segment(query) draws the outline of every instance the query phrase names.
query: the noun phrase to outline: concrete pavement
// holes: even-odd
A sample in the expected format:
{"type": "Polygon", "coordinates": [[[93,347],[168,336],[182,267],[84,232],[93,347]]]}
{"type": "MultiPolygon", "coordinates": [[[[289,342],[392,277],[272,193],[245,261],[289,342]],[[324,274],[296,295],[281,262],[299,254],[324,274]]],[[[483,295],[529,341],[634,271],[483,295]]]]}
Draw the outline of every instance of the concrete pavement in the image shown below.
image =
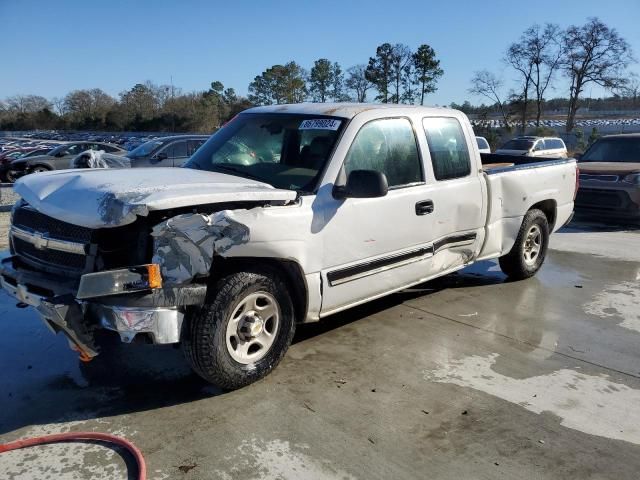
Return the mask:
{"type": "MultiPolygon", "coordinates": [[[[392,479],[599,478],[635,479],[640,468],[640,281],[639,235],[637,231],[580,224],[554,236],[547,262],[537,277],[521,282],[507,282],[494,262],[484,262],[462,271],[299,329],[295,341],[279,368],[264,380],[237,392],[221,393],[190,374],[178,349],[120,346],[109,353],[109,360],[80,366],[62,338],[51,335],[28,309],[19,311],[3,293],[0,306],[0,442],[47,432],[92,430],[123,434],[144,451],[151,479],[392,479]]],[[[95,444],[63,444],[0,455],[0,470],[10,479],[55,478],[127,478],[127,464],[118,453],[95,444]]]]}

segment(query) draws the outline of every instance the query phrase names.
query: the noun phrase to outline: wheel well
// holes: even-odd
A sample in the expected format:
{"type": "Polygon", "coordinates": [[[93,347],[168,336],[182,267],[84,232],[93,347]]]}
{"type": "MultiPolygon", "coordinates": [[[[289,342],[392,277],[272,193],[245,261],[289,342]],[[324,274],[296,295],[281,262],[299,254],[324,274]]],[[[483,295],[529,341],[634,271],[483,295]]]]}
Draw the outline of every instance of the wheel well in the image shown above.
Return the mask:
{"type": "Polygon", "coordinates": [[[52,168],[50,165],[42,163],[37,163],[30,166],[31,169],[38,167],[43,167],[49,170],[52,170],[52,168]]]}
{"type": "Polygon", "coordinates": [[[553,231],[556,219],[556,214],[557,206],[555,200],[549,199],[537,203],[531,206],[529,210],[538,209],[542,211],[545,215],[547,219],[549,226],[550,231],[553,231]]]}
{"type": "Polygon", "coordinates": [[[308,304],[308,296],[305,278],[302,269],[299,264],[291,260],[274,258],[232,257],[227,258],[216,256],[213,260],[209,279],[211,285],[219,279],[231,273],[241,271],[245,268],[250,267],[262,266],[275,270],[286,284],[290,292],[292,292],[291,299],[295,310],[296,322],[303,322],[306,317],[308,304]]]}

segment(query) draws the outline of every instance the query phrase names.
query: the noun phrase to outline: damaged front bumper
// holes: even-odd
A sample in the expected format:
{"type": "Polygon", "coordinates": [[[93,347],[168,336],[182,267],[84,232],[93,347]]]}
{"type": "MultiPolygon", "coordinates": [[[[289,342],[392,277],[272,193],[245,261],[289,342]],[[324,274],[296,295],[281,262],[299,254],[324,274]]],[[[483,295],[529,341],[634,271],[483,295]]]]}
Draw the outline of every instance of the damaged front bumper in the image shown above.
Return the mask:
{"type": "MultiPolygon", "coordinates": [[[[34,307],[46,325],[54,332],[63,332],[69,340],[72,347],[80,352],[82,357],[91,358],[99,354],[94,339],[95,330],[103,328],[116,331],[124,342],[131,342],[140,333],[154,344],[179,343],[185,307],[204,303],[206,285],[195,285],[147,290],[135,290],[125,294],[115,294],[108,280],[109,272],[101,272],[101,281],[91,283],[91,297],[88,296],[87,281],[82,297],[76,282],[20,267],[17,257],[7,257],[0,262],[0,283],[1,287],[21,303],[34,307]],[[104,285],[104,291],[99,290],[99,283],[104,285]]],[[[113,271],[114,282],[122,277],[122,270],[113,271]]]]}

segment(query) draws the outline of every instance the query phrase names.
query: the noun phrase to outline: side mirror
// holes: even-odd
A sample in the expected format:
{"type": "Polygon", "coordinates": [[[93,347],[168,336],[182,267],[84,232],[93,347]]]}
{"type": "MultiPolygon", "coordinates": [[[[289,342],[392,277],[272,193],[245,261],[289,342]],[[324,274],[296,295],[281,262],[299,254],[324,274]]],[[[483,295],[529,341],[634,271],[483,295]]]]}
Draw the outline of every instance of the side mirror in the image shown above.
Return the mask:
{"type": "Polygon", "coordinates": [[[168,156],[166,152],[161,152],[156,155],[153,157],[154,162],[159,162],[168,158],[168,156]]]}
{"type": "Polygon", "coordinates": [[[349,175],[345,186],[334,186],[333,193],[334,198],[338,199],[351,198],[375,198],[385,196],[388,192],[388,184],[386,176],[382,172],[371,170],[354,170],[349,175]]]}

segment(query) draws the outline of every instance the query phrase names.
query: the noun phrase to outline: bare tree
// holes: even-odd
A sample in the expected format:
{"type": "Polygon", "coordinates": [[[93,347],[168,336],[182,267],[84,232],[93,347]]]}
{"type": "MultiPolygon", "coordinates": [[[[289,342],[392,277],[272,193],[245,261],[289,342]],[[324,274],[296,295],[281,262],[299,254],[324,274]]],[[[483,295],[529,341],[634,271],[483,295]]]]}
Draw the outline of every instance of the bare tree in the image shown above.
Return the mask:
{"type": "Polygon", "coordinates": [[[524,133],[526,125],[528,106],[530,99],[530,89],[534,88],[536,108],[536,126],[539,126],[544,95],[559,64],[562,54],[562,50],[559,40],[562,31],[557,25],[547,24],[543,27],[534,25],[526,30],[518,41],[510,45],[505,56],[505,62],[520,74],[521,81],[520,90],[516,95],[518,102],[521,106],[521,128],[524,133]]]}
{"type": "Polygon", "coordinates": [[[355,93],[355,98],[357,102],[362,103],[366,101],[367,91],[373,86],[366,76],[366,66],[361,64],[351,67],[347,71],[347,77],[345,81],[345,84],[347,88],[355,93]]]}
{"type": "Polygon", "coordinates": [[[503,81],[492,73],[486,70],[475,72],[475,74],[471,81],[471,86],[467,91],[472,94],[483,96],[493,101],[498,107],[506,127],[509,128],[509,115],[501,96],[501,92],[503,85],[503,81]]]}
{"type": "Polygon", "coordinates": [[[526,127],[527,110],[529,101],[529,90],[531,85],[532,75],[534,64],[531,57],[528,39],[523,35],[519,42],[511,44],[507,50],[505,58],[505,62],[517,71],[520,75],[520,91],[514,93],[513,97],[517,99],[517,103],[521,104],[521,130],[524,134],[526,127]]]}
{"type": "Polygon", "coordinates": [[[9,112],[20,113],[34,113],[46,109],[51,110],[52,106],[50,102],[44,97],[36,95],[14,95],[6,99],[7,109],[9,112]]]}
{"type": "Polygon", "coordinates": [[[564,52],[562,44],[560,40],[562,31],[558,25],[547,23],[542,31],[537,25],[528,30],[528,35],[531,40],[531,50],[533,54],[534,62],[534,73],[532,77],[532,82],[536,91],[536,126],[539,127],[542,113],[542,107],[546,90],[551,84],[554,74],[557,70],[563,57],[564,52]]]}
{"type": "Polygon", "coordinates": [[[630,99],[632,103],[631,105],[635,108],[637,104],[638,98],[640,95],[640,77],[635,73],[631,73],[625,85],[618,89],[619,94],[630,99]]]}
{"type": "Polygon", "coordinates": [[[575,116],[580,106],[579,102],[580,96],[587,84],[594,83],[602,87],[613,90],[619,89],[624,86],[627,82],[623,75],[626,68],[633,60],[631,48],[625,39],[621,37],[615,29],[610,28],[597,18],[591,18],[584,26],[572,26],[567,29],[563,37],[563,46],[565,51],[560,66],[570,81],[569,111],[567,116],[566,131],[571,132],[575,124],[575,116]]]}

